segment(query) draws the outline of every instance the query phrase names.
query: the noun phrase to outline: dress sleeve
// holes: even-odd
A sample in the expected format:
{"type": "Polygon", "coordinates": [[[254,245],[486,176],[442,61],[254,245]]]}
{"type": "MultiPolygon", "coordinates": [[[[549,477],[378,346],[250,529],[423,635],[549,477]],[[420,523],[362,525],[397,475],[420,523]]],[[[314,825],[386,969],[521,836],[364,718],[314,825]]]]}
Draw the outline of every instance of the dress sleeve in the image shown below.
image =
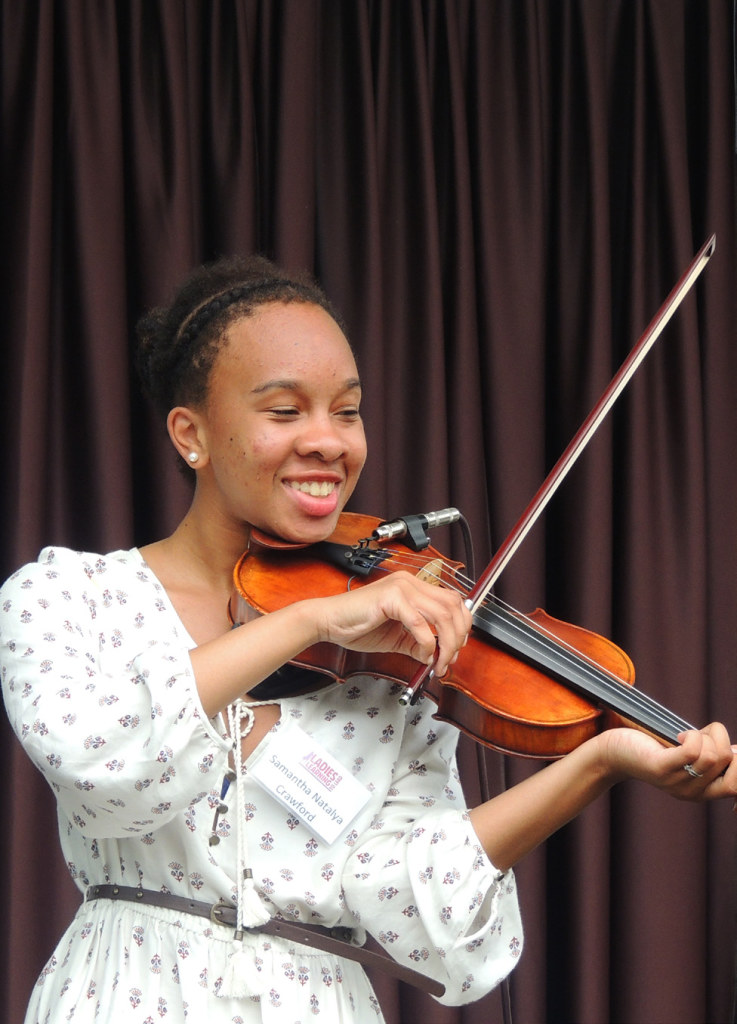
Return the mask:
{"type": "Polygon", "coordinates": [[[29,756],[49,782],[66,817],[83,835],[104,838],[150,833],[205,795],[225,769],[229,745],[207,718],[199,701],[186,642],[178,636],[174,616],[157,583],[146,575],[142,561],[138,573],[123,557],[82,555],[63,549],[45,549],[38,562],[24,567],[6,582],[0,594],[0,665],[4,698],[10,722],[29,756]]]}
{"type": "Polygon", "coordinates": [[[497,985],[517,964],[522,948],[522,928],[513,871],[499,872],[484,853],[468,816],[458,776],[455,757],[457,730],[432,720],[426,702],[421,700],[407,729],[387,800],[348,860],[342,880],[346,905],[356,919],[396,960],[442,982],[447,987],[440,1003],[458,1005],[477,1000],[497,985]]]}

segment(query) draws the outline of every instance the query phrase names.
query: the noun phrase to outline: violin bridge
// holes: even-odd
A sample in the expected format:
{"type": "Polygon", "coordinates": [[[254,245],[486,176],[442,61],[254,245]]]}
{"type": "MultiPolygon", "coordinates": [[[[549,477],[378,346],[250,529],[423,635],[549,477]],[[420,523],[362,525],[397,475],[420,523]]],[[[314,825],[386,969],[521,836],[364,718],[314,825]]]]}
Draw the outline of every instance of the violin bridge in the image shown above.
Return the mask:
{"type": "Polygon", "coordinates": [[[443,575],[444,564],[442,558],[436,558],[430,560],[422,566],[416,575],[416,578],[432,585],[441,586],[443,575]]]}

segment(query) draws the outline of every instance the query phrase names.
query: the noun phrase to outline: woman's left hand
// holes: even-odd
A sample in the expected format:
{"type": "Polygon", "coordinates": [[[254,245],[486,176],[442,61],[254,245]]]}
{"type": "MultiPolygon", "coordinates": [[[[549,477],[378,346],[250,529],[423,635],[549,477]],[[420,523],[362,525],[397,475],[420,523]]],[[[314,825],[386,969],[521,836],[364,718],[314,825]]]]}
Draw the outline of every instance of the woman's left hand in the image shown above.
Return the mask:
{"type": "Polygon", "coordinates": [[[679,799],[695,801],[737,796],[737,745],[732,745],[726,727],[716,721],[699,730],[693,729],[679,735],[679,746],[664,746],[647,734],[636,729],[620,728],[608,730],[599,737],[603,745],[603,754],[610,770],[621,778],[631,777],[645,781],[679,799]]]}

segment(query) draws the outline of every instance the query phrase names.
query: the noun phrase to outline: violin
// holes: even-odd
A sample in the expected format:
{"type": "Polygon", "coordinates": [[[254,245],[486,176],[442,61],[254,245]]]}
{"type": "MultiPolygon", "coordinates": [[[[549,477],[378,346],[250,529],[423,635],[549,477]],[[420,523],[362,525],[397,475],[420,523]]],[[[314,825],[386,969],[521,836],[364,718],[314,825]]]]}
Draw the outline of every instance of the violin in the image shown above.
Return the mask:
{"type": "Polygon", "coordinates": [[[330,682],[365,673],[400,683],[401,703],[412,704],[424,693],[438,705],[435,717],[452,723],[477,741],[502,752],[547,759],[561,757],[601,730],[626,723],[644,729],[667,743],[676,744],[680,733],[694,727],[635,688],[633,662],[616,644],[581,627],[555,619],[539,608],[526,616],[491,595],[495,582],[645,357],[715,251],[716,238],[713,234],[696,254],[518,521],[476,583],[463,576],[461,563],[450,561],[428,545],[419,554],[407,546],[392,546],[378,528],[379,519],[343,512],[333,535],[321,544],[298,547],[252,530],[249,547],[235,567],[231,619],[238,624],[259,613],[268,613],[299,599],[332,595],[371,582],[379,573],[406,569],[437,585],[452,587],[462,594],[472,613],[472,631],[465,647],[443,678],[404,655],[353,652],[328,643],[315,644],[292,662],[330,682]]]}
{"type": "MultiPolygon", "coordinates": [[[[525,616],[494,597],[487,597],[475,612],[468,642],[442,679],[430,673],[421,691],[438,705],[434,717],[452,723],[476,741],[500,751],[528,757],[550,759],[559,758],[601,730],[623,724],[636,725],[675,745],[679,732],[693,727],[634,687],[634,667],[628,655],[609,640],[583,628],[551,617],[540,608],[525,616]]],[[[249,547],[236,564],[231,615],[236,624],[283,607],[295,600],[334,595],[368,584],[382,573],[405,570],[433,583],[467,594],[472,587],[460,562],[452,561],[430,546],[418,553],[405,546],[374,539],[373,534],[382,521],[372,516],[343,512],[333,535],[327,541],[303,547],[289,545],[254,530],[249,547]]],[[[403,694],[417,669],[417,662],[405,654],[351,651],[329,643],[318,643],[300,654],[292,663],[320,674],[324,685],[362,675],[382,677],[398,685],[403,694]]]]}

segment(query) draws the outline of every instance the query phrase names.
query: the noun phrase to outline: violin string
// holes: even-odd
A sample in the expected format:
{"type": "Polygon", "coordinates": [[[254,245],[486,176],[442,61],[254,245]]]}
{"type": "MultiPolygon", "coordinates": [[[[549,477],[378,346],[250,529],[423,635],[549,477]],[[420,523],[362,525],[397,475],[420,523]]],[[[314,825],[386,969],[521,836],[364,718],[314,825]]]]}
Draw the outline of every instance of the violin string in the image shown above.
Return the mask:
{"type": "MultiPolygon", "coordinates": [[[[487,624],[502,621],[506,630],[514,635],[517,641],[534,660],[537,645],[588,677],[590,684],[599,689],[600,694],[613,709],[643,724],[650,723],[653,728],[664,727],[673,740],[679,732],[692,728],[690,724],[635,687],[627,684],[615,674],[573,647],[549,630],[493,595],[488,595],[476,610],[475,615],[487,624]],[[495,614],[494,608],[502,610],[495,614]]],[[[422,570],[440,584],[465,596],[472,590],[473,582],[463,575],[458,568],[447,564],[440,558],[418,554],[394,552],[393,564],[417,571],[422,570]],[[438,562],[443,566],[439,574],[432,566],[438,562]],[[447,571],[450,581],[444,578],[447,571]]]]}
{"type": "MultiPolygon", "coordinates": [[[[502,619],[505,628],[530,652],[535,652],[535,640],[548,652],[554,652],[555,656],[575,670],[582,672],[592,690],[593,695],[597,695],[617,711],[624,714],[639,713],[642,725],[649,722],[655,729],[660,724],[680,730],[691,727],[636,688],[627,684],[613,673],[542,626],[495,598],[493,602],[498,608],[503,610],[502,619]]],[[[496,614],[492,611],[488,622],[494,621],[496,614]]]]}
{"type": "MultiPolygon", "coordinates": [[[[534,658],[537,645],[541,645],[546,652],[588,676],[589,683],[600,689],[600,694],[614,710],[626,715],[628,711],[642,724],[650,723],[656,730],[661,725],[674,740],[678,732],[692,728],[690,724],[635,687],[626,683],[614,673],[526,615],[507,604],[494,595],[488,595],[482,602],[475,614],[488,624],[496,619],[494,608],[504,610],[508,617],[504,619],[505,629],[511,629],[530,657],[534,658]]],[[[462,580],[463,586],[458,588],[459,593],[466,592],[466,579],[457,571],[454,578],[462,580]]]]}
{"type": "Polygon", "coordinates": [[[441,556],[424,556],[420,553],[414,554],[409,551],[401,553],[392,549],[387,549],[392,551],[391,567],[378,562],[374,569],[392,572],[398,566],[416,574],[422,571],[425,576],[431,576],[436,583],[455,590],[464,597],[470,593],[474,582],[462,574],[458,568],[444,561],[441,556]],[[440,573],[436,572],[433,566],[438,562],[443,566],[440,573]],[[457,585],[453,585],[451,581],[455,581],[457,585]]]}
{"type": "MultiPolygon", "coordinates": [[[[544,650],[585,675],[595,695],[597,690],[600,697],[615,710],[643,724],[650,723],[652,728],[665,727],[669,738],[675,739],[677,733],[692,728],[690,724],[635,687],[627,684],[615,674],[557,636],[553,632],[494,597],[489,603],[504,611],[503,624],[534,657],[535,641],[542,646],[544,650]]],[[[495,614],[492,608],[487,619],[488,623],[494,621],[495,614]]]]}

